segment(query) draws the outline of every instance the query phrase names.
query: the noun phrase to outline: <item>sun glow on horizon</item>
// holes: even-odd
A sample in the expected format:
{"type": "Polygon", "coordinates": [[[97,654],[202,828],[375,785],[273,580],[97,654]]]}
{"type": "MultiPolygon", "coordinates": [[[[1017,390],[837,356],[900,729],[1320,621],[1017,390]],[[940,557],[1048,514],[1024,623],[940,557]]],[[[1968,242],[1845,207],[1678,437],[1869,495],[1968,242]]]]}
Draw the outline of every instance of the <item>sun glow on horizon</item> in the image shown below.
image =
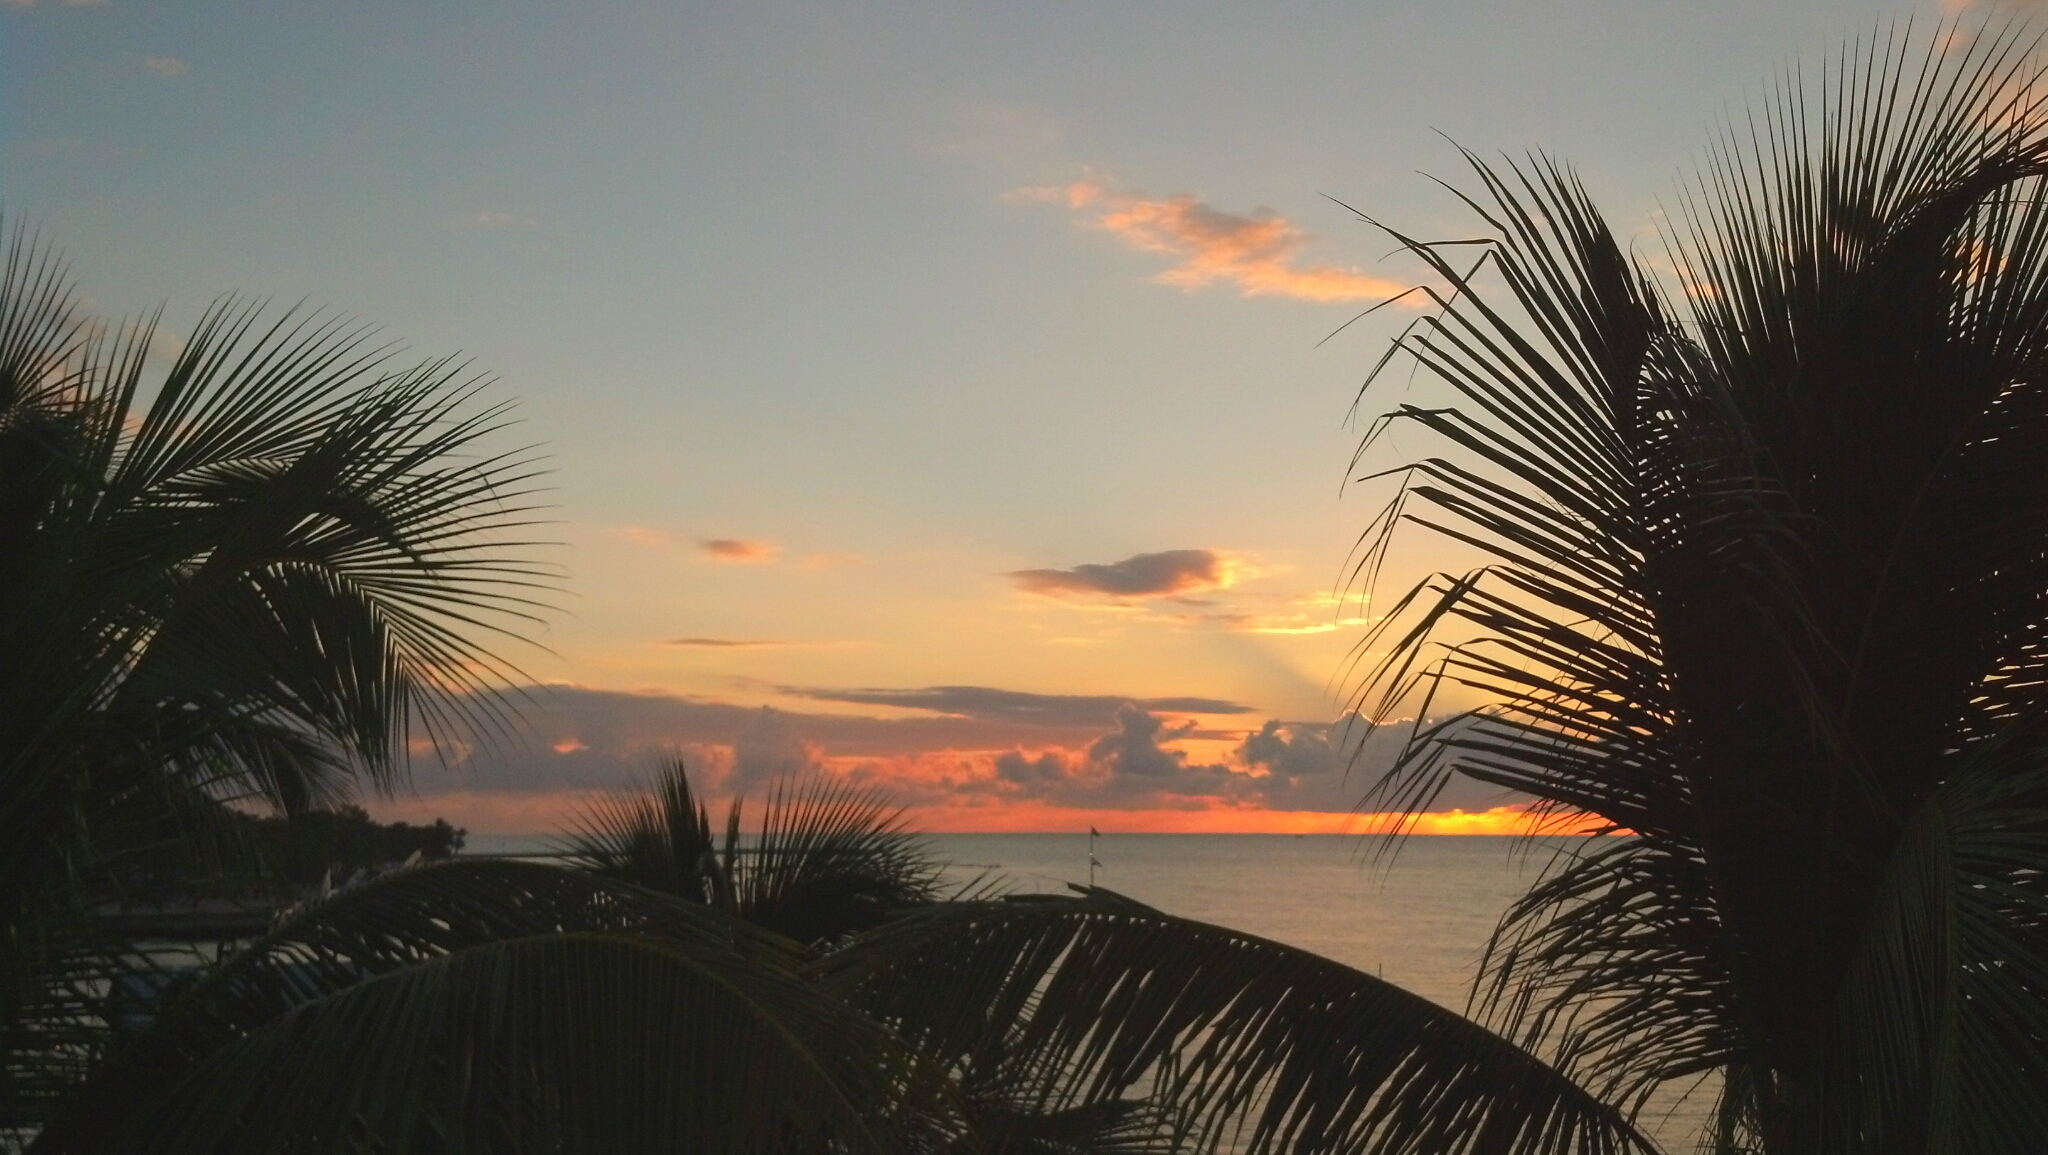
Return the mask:
{"type": "MultiPolygon", "coordinates": [[[[903,827],[917,834],[1044,834],[1085,833],[1091,826],[1107,834],[1233,834],[1370,835],[1404,833],[1428,836],[1511,836],[1592,834],[1601,828],[1595,819],[1561,822],[1530,813],[1525,806],[1500,806],[1478,811],[1458,809],[1422,813],[1294,811],[1225,806],[1179,809],[1084,809],[1020,802],[986,806],[930,806],[905,809],[903,827]]],[[[577,816],[612,794],[604,791],[565,791],[531,794],[459,791],[372,803],[367,807],[382,821],[430,822],[441,817],[473,834],[554,836],[574,828],[577,816]]],[[[725,798],[706,799],[713,811],[723,813],[725,798]]]]}

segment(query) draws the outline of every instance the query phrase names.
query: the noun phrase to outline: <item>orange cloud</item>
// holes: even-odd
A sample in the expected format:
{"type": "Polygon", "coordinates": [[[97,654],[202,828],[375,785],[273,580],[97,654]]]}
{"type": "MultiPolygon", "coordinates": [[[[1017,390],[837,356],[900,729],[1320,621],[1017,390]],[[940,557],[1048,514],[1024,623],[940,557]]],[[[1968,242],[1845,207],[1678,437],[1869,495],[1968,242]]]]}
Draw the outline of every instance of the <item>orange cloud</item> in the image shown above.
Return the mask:
{"type": "Polygon", "coordinates": [[[1328,594],[1312,594],[1288,600],[1285,609],[1247,616],[1233,627],[1247,633],[1274,635],[1313,635],[1371,624],[1375,620],[1367,613],[1365,598],[1328,594]]]}
{"type": "Polygon", "coordinates": [[[737,564],[756,564],[771,561],[780,551],[780,546],[769,542],[739,539],[699,539],[698,546],[716,561],[737,564]]]}
{"type": "Polygon", "coordinates": [[[1339,266],[1302,263],[1302,250],[1310,237],[1288,219],[1264,208],[1241,214],[1220,210],[1188,194],[1159,199],[1113,192],[1099,182],[1085,180],[1066,185],[1017,189],[1007,199],[1064,204],[1073,211],[1093,213],[1094,223],[1137,249],[1178,258],[1180,263],[1154,277],[1157,282],[1191,291],[1215,284],[1234,285],[1243,297],[1274,296],[1324,303],[1378,301],[1398,297],[1413,286],[1339,266]]]}

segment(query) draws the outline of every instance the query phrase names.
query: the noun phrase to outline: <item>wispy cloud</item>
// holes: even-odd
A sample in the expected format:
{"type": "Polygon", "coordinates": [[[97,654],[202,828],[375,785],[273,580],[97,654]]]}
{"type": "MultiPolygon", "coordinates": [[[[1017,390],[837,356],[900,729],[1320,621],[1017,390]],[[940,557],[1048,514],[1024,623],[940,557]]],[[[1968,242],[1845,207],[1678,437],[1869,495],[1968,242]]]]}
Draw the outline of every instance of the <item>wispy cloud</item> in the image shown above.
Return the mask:
{"type": "Polygon", "coordinates": [[[1275,635],[1313,635],[1368,625],[1374,620],[1368,613],[1366,600],[1361,597],[1324,593],[1282,599],[1279,608],[1258,610],[1243,615],[1242,620],[1231,624],[1231,628],[1248,633],[1275,635]]]}
{"type": "Polygon", "coordinates": [[[170,78],[181,76],[189,71],[189,64],[178,58],[169,56],[147,55],[142,58],[143,67],[159,76],[170,78]]]}
{"type": "Polygon", "coordinates": [[[1228,587],[1236,579],[1238,567],[1229,555],[1211,549],[1185,549],[1135,555],[1114,563],[1081,565],[1066,569],[1049,568],[1014,571],[1008,575],[1020,589],[1033,593],[1052,596],[1088,595],[1124,599],[1175,596],[1228,587]]]}
{"type": "Polygon", "coordinates": [[[1390,300],[1412,286],[1344,266],[1307,263],[1302,254],[1310,236],[1291,221],[1264,207],[1241,213],[1221,210],[1187,193],[1158,199],[1114,190],[1099,181],[1083,180],[1066,185],[1029,187],[1012,191],[1006,199],[1063,205],[1137,249],[1176,257],[1180,263],[1156,275],[1156,282],[1192,291],[1211,285],[1234,286],[1244,297],[1277,296],[1324,303],[1390,300]]]}
{"type": "Polygon", "coordinates": [[[738,639],[703,637],[679,637],[665,640],[660,644],[667,646],[695,648],[732,648],[739,649],[787,647],[792,643],[776,639],[738,639]]]}
{"type": "Polygon", "coordinates": [[[1134,704],[1146,710],[1177,714],[1218,715],[1241,715],[1253,712],[1253,707],[1226,700],[1192,696],[1157,698],[1137,698],[1101,695],[1045,694],[988,687],[955,685],[930,687],[847,689],[787,686],[777,687],[783,694],[818,701],[918,710],[952,717],[1047,726],[1090,726],[1110,723],[1125,706],[1134,704]]]}
{"type": "Polygon", "coordinates": [[[700,539],[697,544],[701,550],[715,560],[723,563],[740,564],[757,564],[772,561],[782,548],[774,543],[753,540],[720,538],[716,539],[700,539]]]}

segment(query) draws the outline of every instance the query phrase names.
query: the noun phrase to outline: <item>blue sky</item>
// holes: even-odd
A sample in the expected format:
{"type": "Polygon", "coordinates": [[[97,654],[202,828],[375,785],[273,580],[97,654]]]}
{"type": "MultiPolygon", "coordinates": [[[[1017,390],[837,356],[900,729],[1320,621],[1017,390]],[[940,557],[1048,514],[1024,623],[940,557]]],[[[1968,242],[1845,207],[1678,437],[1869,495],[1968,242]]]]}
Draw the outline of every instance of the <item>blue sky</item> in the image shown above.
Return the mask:
{"type": "MultiPolygon", "coordinates": [[[[866,5],[7,3],[0,10],[0,210],[63,243],[95,311],[122,317],[165,303],[172,334],[221,291],[319,304],[372,320],[421,355],[460,351],[493,372],[555,464],[568,596],[529,668],[538,680],[577,687],[544,709],[534,750],[418,777],[425,804],[515,826],[556,802],[492,803],[605,786],[673,745],[738,783],[750,748],[869,777],[935,812],[980,787],[982,822],[1004,807],[1047,823],[1069,810],[1342,810],[1358,791],[1334,775],[1286,792],[1245,743],[1271,718],[1308,728],[1338,715],[1339,670],[1359,613],[1332,600],[1350,541],[1378,506],[1373,491],[1339,493],[1357,430],[1344,422],[1360,379],[1408,313],[1392,307],[1324,342],[1383,282],[1412,283],[1419,271],[1337,201],[1429,238],[1472,234],[1475,224],[1428,174],[1460,180],[1455,141],[1483,152],[1542,148],[1577,164],[1619,230],[1654,252],[1657,217],[1720,116],[1751,103],[1779,70],[1895,18],[1939,19],[1940,9],[1856,3],[870,4],[866,5]],[[1053,753],[1107,783],[1131,720],[1098,702],[1191,698],[1237,712],[1143,711],[1188,790],[1064,792],[1001,779],[999,755],[1053,753]],[[1098,703],[1060,733],[1016,733],[979,698],[847,699],[852,691],[967,687],[1098,703]],[[855,746],[825,716],[987,720],[987,731],[855,746]],[[604,697],[647,718],[597,741],[604,697]]],[[[1389,583],[1456,560],[1416,540],[1389,583]]]]}

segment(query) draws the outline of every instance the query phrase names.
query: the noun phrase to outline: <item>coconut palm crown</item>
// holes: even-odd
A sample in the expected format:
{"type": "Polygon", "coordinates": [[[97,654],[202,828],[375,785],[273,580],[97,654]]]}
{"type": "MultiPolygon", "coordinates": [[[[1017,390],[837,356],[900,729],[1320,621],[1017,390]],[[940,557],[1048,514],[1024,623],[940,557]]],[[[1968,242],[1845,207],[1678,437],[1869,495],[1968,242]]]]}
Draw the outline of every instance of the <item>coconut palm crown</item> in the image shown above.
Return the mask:
{"type": "Polygon", "coordinates": [[[1472,165],[1485,254],[1401,237],[1450,288],[1396,346],[1454,396],[1451,405],[1401,404],[1372,429],[1426,429],[1442,450],[1401,466],[1396,499],[1362,539],[1360,577],[1369,582],[1404,522],[1483,555],[1474,569],[1428,578],[1391,607],[1372,635],[1358,705],[1385,720],[1458,690],[1497,702],[1421,729],[1375,791],[1375,804],[1422,808],[1454,773],[1528,793],[1553,817],[1633,834],[1589,841],[1512,908],[1493,943],[1478,1005],[1494,1024],[1619,1103],[1718,1074],[1723,1088],[1715,1139],[1726,1149],[1815,1152],[2036,1150],[2048,1140],[2048,422],[2048,91],[2035,40],[2012,27],[1894,34],[1855,44],[1727,130],[1678,212],[1659,261],[1626,253],[1572,171],[1545,158],[1472,165]]]}
{"type": "Polygon", "coordinates": [[[496,646],[528,624],[550,579],[529,541],[536,467],[530,453],[489,448],[506,412],[477,398],[483,381],[453,360],[402,364],[363,327],[331,316],[218,301],[174,349],[148,323],[110,328],[83,315],[61,258],[17,227],[0,278],[0,655],[0,1054],[0,1128],[38,1117],[55,1077],[89,1066],[100,1042],[77,1028],[107,973],[89,908],[120,896],[143,872],[218,864],[225,803],[294,811],[400,782],[412,751],[476,738],[512,673],[496,646]]]}

